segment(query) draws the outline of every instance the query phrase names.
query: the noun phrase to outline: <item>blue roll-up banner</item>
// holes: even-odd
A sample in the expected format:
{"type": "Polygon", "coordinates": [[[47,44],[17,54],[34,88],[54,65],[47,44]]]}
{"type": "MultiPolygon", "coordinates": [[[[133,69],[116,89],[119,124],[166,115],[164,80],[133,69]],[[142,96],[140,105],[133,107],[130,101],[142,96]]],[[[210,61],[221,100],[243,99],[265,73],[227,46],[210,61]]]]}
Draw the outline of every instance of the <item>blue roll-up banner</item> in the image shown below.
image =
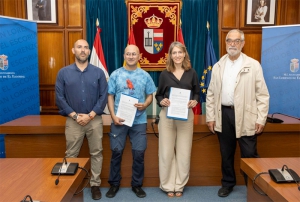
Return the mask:
{"type": "MultiPolygon", "coordinates": [[[[39,92],[38,58],[37,30],[37,26],[36,22],[29,21],[21,19],[0,16],[0,96],[0,124],[28,115],[37,115],[40,113],[39,92]]],[[[0,153],[5,152],[4,140],[2,145],[0,143],[0,153]]],[[[3,154],[0,156],[5,157],[3,154]]]]}
{"type": "Polygon", "coordinates": [[[261,61],[267,86],[270,94],[270,107],[269,114],[280,113],[296,117],[300,117],[300,107],[299,103],[300,97],[300,73],[299,69],[300,49],[300,25],[290,25],[286,26],[280,26],[262,27],[262,50],[261,61]]]}

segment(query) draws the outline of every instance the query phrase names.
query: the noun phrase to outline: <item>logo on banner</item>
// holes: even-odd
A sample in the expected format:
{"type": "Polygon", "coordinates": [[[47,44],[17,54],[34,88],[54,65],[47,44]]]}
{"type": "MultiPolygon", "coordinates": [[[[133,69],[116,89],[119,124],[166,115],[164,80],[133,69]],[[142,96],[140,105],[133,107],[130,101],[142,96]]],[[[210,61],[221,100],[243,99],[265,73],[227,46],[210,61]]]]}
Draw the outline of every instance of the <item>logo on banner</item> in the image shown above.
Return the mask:
{"type": "Polygon", "coordinates": [[[159,53],[163,48],[163,29],[158,29],[161,25],[163,23],[163,19],[158,17],[153,14],[151,17],[143,19],[148,28],[151,28],[149,29],[144,29],[144,48],[148,53],[155,54],[159,53]]]}
{"type": "Polygon", "coordinates": [[[0,69],[3,70],[7,70],[8,68],[8,60],[6,59],[9,57],[3,54],[1,55],[0,56],[0,69]]]}
{"type": "Polygon", "coordinates": [[[297,59],[292,59],[290,65],[290,71],[294,73],[296,73],[299,69],[299,62],[298,64],[299,60],[297,59]]]}

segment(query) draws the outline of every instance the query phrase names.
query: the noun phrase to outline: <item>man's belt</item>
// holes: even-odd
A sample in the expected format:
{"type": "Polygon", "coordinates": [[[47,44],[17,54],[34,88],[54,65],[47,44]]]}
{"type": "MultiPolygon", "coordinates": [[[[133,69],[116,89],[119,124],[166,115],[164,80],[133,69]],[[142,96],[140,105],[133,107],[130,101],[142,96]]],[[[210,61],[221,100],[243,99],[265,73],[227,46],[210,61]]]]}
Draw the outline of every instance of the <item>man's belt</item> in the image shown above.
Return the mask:
{"type": "Polygon", "coordinates": [[[232,106],[228,106],[222,105],[222,107],[227,108],[234,109],[234,108],[233,104],[232,106]]]}

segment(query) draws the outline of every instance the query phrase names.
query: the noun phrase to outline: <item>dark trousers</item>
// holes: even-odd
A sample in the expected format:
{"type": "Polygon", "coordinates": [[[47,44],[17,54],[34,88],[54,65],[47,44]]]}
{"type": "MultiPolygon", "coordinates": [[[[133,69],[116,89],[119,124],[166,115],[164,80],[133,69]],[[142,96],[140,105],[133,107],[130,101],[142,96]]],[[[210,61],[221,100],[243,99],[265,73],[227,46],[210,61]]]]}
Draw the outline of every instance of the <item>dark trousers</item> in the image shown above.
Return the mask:
{"type": "Polygon", "coordinates": [[[108,181],[110,185],[120,186],[120,182],[122,178],[120,173],[121,169],[121,164],[123,151],[125,147],[126,139],[128,133],[130,140],[132,147],[133,164],[132,167],[132,177],[131,186],[135,187],[143,185],[144,173],[144,156],[147,145],[146,128],[146,124],[142,124],[134,125],[131,127],[125,126],[127,125],[117,126],[111,123],[111,133],[109,134],[110,138],[110,146],[112,151],[112,155],[110,165],[110,173],[108,181]]]}
{"type": "MultiPolygon", "coordinates": [[[[232,187],[236,185],[236,179],[234,167],[234,158],[237,142],[239,143],[241,155],[241,158],[258,158],[257,147],[257,135],[249,136],[243,136],[240,138],[236,138],[235,123],[235,118],[234,109],[222,107],[222,133],[218,132],[217,133],[220,145],[220,149],[222,161],[221,165],[222,171],[222,178],[221,182],[223,187],[232,187]]],[[[246,184],[247,182],[247,177],[248,176],[244,175],[246,184]]]]}

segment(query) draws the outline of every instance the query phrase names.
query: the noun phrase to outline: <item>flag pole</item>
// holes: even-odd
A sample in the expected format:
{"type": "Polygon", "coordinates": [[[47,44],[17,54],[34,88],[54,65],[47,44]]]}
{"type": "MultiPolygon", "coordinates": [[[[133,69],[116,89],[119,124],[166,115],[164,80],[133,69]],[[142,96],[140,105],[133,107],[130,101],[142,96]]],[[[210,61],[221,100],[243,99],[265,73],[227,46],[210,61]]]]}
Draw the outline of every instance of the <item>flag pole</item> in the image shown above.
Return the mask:
{"type": "Polygon", "coordinates": [[[210,25],[208,21],[207,20],[207,25],[206,26],[209,32],[210,26],[210,25]]]}

